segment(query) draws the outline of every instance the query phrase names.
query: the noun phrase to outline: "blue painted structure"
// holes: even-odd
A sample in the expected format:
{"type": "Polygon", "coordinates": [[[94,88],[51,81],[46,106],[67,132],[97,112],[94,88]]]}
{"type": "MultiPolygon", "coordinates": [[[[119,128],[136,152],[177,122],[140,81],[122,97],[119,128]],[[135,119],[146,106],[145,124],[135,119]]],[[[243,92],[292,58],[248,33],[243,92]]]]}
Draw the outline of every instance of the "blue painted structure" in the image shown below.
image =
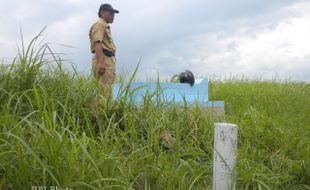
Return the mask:
{"type": "MultiPolygon", "coordinates": [[[[208,101],[208,80],[204,78],[199,84],[195,84],[192,86],[186,83],[170,83],[164,82],[166,83],[146,82],[134,82],[129,85],[130,90],[133,94],[134,101],[138,104],[143,104],[144,98],[146,94],[153,95],[152,98],[155,99],[159,97],[162,101],[167,102],[174,102],[178,104],[183,104],[185,99],[188,104],[193,104],[197,103],[204,107],[209,107],[224,108],[224,101],[208,101]]],[[[129,84],[123,84],[115,83],[113,93],[114,99],[125,94],[119,91],[122,90],[129,84]]]]}

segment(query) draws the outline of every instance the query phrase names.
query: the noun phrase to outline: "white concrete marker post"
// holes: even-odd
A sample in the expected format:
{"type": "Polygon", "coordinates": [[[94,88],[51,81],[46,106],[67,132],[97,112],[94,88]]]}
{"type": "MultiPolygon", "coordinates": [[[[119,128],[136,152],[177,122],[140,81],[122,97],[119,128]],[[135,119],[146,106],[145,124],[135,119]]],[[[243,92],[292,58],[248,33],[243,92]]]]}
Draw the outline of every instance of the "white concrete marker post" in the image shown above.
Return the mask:
{"type": "Polygon", "coordinates": [[[237,132],[238,128],[236,124],[220,123],[215,123],[214,128],[215,128],[214,135],[214,150],[213,173],[213,190],[234,190],[236,185],[235,178],[236,173],[235,169],[236,165],[237,145],[237,132]]]}

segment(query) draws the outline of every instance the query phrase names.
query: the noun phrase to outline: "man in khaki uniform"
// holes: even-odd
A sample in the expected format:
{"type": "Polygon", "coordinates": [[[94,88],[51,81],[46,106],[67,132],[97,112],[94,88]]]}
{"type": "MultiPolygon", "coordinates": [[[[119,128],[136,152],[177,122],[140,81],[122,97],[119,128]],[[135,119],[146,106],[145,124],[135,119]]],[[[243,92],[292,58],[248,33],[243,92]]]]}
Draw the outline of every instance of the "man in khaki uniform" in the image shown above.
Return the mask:
{"type": "Polygon", "coordinates": [[[98,15],[100,19],[90,27],[89,36],[91,48],[91,53],[93,53],[92,61],[92,65],[95,77],[98,81],[99,89],[99,95],[100,95],[106,98],[110,98],[112,94],[112,84],[114,83],[116,74],[115,73],[115,65],[116,61],[115,56],[116,48],[112,38],[109,24],[113,22],[115,13],[119,13],[119,11],[114,9],[110,4],[102,4],[99,9],[98,15]]]}

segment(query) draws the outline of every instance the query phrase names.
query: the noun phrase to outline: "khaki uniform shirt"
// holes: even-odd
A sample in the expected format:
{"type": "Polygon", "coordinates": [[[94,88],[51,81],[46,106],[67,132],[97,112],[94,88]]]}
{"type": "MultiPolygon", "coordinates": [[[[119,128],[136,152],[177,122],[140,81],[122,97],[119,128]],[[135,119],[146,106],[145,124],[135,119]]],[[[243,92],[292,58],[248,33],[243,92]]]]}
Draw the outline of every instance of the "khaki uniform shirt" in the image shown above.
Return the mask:
{"type": "Polygon", "coordinates": [[[106,66],[106,70],[104,74],[100,76],[98,74],[98,68],[97,70],[98,63],[95,52],[94,47],[95,43],[99,41],[102,45],[103,49],[111,51],[114,53],[116,52],[116,48],[111,35],[110,27],[104,19],[100,18],[97,22],[92,25],[89,31],[89,36],[91,49],[91,53],[93,53],[92,62],[93,69],[95,77],[98,79],[100,89],[102,86],[103,95],[109,95],[111,90],[111,85],[114,83],[116,74],[115,73],[115,66],[116,60],[114,56],[110,57],[104,55],[105,64],[106,66]]]}
{"type": "Polygon", "coordinates": [[[99,19],[95,24],[94,23],[90,29],[89,33],[89,37],[91,46],[91,52],[94,53],[94,46],[95,42],[99,41],[101,42],[104,49],[111,51],[115,53],[116,52],[116,48],[111,35],[110,27],[106,21],[104,19],[100,18],[99,19]]]}

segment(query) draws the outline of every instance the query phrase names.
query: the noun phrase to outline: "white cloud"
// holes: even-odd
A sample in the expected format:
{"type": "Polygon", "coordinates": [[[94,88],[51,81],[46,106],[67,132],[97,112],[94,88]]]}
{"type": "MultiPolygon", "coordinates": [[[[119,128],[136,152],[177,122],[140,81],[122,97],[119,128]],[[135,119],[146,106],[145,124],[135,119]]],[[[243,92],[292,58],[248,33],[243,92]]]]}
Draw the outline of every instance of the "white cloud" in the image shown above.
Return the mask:
{"type": "Polygon", "coordinates": [[[0,55],[0,64],[3,63],[8,64],[6,63],[10,63],[10,61],[14,58],[15,54],[15,53],[14,49],[16,48],[16,44],[12,43],[12,42],[2,38],[1,37],[0,35],[0,50],[1,48],[0,55]]]}
{"type": "Polygon", "coordinates": [[[282,78],[286,78],[290,77],[301,80],[310,80],[309,60],[310,56],[310,3],[300,3],[291,7],[280,10],[282,18],[276,21],[271,21],[271,23],[265,22],[257,26],[250,25],[246,25],[247,22],[242,21],[240,25],[233,32],[225,31],[221,31],[192,36],[174,46],[170,49],[160,52],[155,62],[161,73],[163,77],[167,77],[172,76],[174,72],[190,69],[195,72],[197,76],[214,75],[221,76],[230,74],[235,75],[242,74],[247,76],[271,78],[276,75],[282,78]],[[290,12],[299,11],[294,17],[285,17],[288,10],[290,12]],[[173,47],[177,46],[186,47],[187,51],[176,51],[173,47]],[[170,60],[171,68],[166,65],[170,60]],[[163,60],[165,57],[170,59],[163,60]]]}
{"type": "Polygon", "coordinates": [[[81,25],[85,22],[85,18],[81,15],[73,15],[61,21],[57,21],[48,26],[48,38],[56,40],[60,43],[67,43],[71,45],[76,44],[77,40],[81,35],[82,37],[82,30],[80,30],[84,27],[81,25]]]}

